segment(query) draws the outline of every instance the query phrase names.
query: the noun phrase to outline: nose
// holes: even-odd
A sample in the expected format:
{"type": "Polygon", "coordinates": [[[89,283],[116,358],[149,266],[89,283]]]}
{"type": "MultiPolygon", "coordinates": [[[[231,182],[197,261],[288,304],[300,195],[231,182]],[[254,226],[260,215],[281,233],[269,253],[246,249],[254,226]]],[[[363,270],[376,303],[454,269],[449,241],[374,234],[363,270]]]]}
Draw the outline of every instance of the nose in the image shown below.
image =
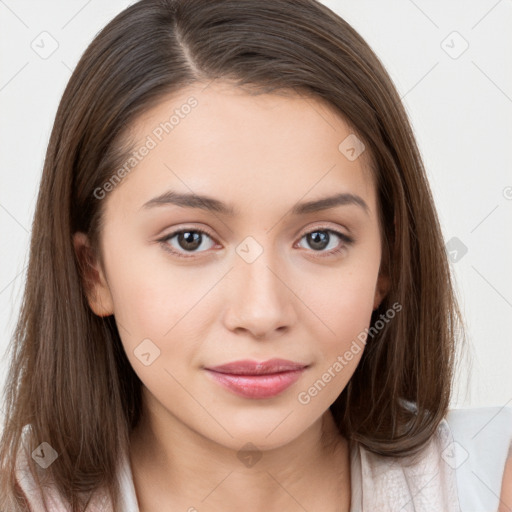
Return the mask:
{"type": "Polygon", "coordinates": [[[297,320],[296,307],[296,299],[287,277],[288,273],[283,270],[283,266],[277,264],[277,259],[270,256],[270,251],[264,251],[254,262],[248,263],[242,259],[238,260],[229,276],[230,286],[227,292],[229,296],[224,314],[224,323],[227,329],[239,334],[249,334],[259,340],[267,340],[281,336],[291,328],[297,320]]]}

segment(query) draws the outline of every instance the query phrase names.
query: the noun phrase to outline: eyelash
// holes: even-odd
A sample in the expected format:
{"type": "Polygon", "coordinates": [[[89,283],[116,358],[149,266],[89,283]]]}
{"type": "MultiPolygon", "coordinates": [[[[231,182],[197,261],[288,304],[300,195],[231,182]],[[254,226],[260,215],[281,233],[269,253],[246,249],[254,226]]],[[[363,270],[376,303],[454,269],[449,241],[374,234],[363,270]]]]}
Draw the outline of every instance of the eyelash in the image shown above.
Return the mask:
{"type": "MultiPolygon", "coordinates": [[[[303,233],[299,239],[299,241],[307,235],[316,232],[327,232],[331,234],[334,234],[340,238],[344,245],[338,246],[337,248],[327,252],[313,251],[322,254],[316,257],[321,258],[333,256],[342,252],[344,246],[349,246],[354,243],[354,239],[345,234],[327,227],[319,226],[312,230],[303,233]]],[[[167,242],[180,233],[191,232],[199,233],[205,235],[206,235],[215,241],[214,237],[207,231],[199,228],[185,228],[172,232],[157,240],[161,245],[165,251],[182,258],[193,258],[195,254],[193,251],[190,255],[186,256],[181,252],[171,249],[167,242]]]]}

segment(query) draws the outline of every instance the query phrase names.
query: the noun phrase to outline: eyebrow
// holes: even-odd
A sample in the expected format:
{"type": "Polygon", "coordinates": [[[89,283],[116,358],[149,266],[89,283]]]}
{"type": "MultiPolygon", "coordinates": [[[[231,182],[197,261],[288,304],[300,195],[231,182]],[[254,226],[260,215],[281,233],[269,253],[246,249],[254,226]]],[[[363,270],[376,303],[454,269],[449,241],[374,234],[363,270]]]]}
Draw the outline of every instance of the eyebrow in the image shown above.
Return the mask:
{"type": "MultiPolygon", "coordinates": [[[[204,195],[200,195],[192,193],[180,193],[170,190],[162,194],[153,198],[144,204],[140,209],[149,209],[158,206],[170,205],[171,204],[186,208],[195,208],[225,215],[231,217],[238,215],[240,213],[234,207],[214,198],[204,195]]],[[[340,193],[334,195],[315,200],[308,201],[295,204],[291,210],[292,215],[303,215],[314,212],[333,208],[338,206],[353,205],[360,207],[368,214],[369,208],[366,202],[358,195],[347,193],[340,193]]]]}

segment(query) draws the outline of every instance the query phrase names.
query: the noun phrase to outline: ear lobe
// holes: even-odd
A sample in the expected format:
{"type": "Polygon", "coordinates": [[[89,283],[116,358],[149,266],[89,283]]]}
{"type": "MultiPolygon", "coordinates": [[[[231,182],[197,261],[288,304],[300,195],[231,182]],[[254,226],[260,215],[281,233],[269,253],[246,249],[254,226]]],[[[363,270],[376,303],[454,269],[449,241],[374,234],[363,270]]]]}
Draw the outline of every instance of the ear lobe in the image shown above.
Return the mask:
{"type": "Polygon", "coordinates": [[[388,293],[390,288],[390,280],[388,276],[381,273],[378,278],[376,286],[375,294],[374,299],[373,310],[377,309],[388,293]]]}
{"type": "Polygon", "coordinates": [[[89,305],[96,315],[102,317],[108,316],[114,314],[113,302],[109,287],[105,277],[104,272],[94,255],[89,242],[87,235],[81,232],[78,232],[73,235],[73,243],[76,256],[79,264],[81,280],[88,300],[89,305]]]}

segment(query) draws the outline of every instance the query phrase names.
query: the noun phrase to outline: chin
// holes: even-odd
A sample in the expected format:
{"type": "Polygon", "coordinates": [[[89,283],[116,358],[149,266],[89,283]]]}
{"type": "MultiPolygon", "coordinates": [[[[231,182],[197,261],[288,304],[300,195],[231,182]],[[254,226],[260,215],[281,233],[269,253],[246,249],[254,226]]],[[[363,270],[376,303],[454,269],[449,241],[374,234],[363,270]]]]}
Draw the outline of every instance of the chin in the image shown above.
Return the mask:
{"type": "Polygon", "coordinates": [[[231,437],[222,429],[216,429],[217,434],[214,439],[211,435],[211,439],[233,450],[239,450],[248,443],[251,443],[262,451],[276,449],[288,444],[305,432],[309,426],[309,422],[299,423],[295,413],[290,414],[291,407],[270,415],[266,418],[256,418],[253,416],[260,414],[258,411],[245,415],[241,414],[236,418],[231,417],[229,423],[223,421],[223,425],[232,437],[231,437]]]}

